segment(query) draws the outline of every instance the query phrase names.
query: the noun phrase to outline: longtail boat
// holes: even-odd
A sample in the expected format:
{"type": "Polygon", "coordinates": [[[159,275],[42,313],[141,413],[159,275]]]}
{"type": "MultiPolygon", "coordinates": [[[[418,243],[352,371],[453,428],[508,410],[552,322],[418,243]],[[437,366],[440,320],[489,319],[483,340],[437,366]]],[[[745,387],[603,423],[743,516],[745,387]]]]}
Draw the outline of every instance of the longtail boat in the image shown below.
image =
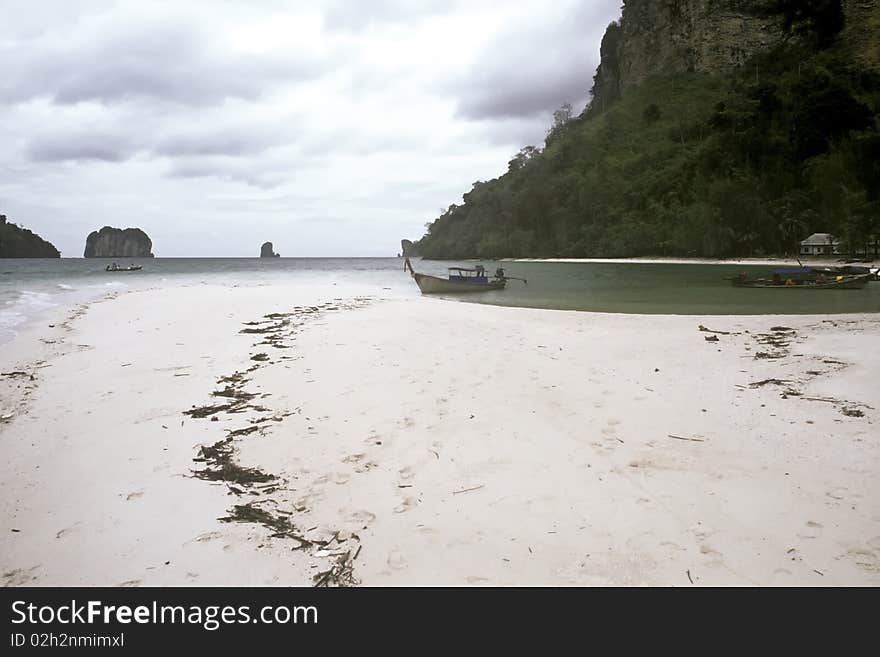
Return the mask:
{"type": "Polygon", "coordinates": [[[857,289],[864,288],[871,278],[871,274],[859,274],[855,275],[839,274],[826,275],[823,271],[806,268],[789,270],[777,270],[773,272],[771,278],[750,278],[744,273],[731,279],[733,285],[737,287],[746,287],[753,288],[814,290],[825,289],[857,289]]]}
{"type": "Polygon", "coordinates": [[[407,257],[404,268],[409,270],[413,278],[416,282],[422,294],[433,294],[471,292],[478,292],[504,289],[508,280],[520,280],[527,284],[526,279],[507,276],[501,267],[496,269],[494,277],[490,279],[482,265],[477,265],[473,268],[457,267],[449,267],[448,279],[415,272],[407,257]]]}
{"type": "Polygon", "coordinates": [[[114,264],[106,266],[105,271],[110,272],[118,272],[139,271],[142,269],[142,265],[131,265],[127,267],[120,267],[114,264]]]}
{"type": "Polygon", "coordinates": [[[442,293],[475,292],[504,289],[507,281],[504,277],[489,279],[483,267],[479,266],[472,269],[468,268],[456,267],[449,268],[449,274],[447,279],[429,275],[413,272],[412,276],[423,294],[442,293]]]}

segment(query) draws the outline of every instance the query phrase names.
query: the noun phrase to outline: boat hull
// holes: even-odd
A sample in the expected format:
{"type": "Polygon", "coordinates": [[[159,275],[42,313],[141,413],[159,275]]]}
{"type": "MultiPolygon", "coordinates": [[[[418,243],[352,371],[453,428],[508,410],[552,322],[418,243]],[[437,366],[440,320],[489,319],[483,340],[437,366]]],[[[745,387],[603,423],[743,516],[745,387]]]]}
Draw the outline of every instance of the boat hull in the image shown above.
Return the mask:
{"type": "Polygon", "coordinates": [[[505,280],[496,280],[485,283],[476,283],[461,281],[454,281],[424,274],[414,273],[413,276],[422,294],[461,293],[481,292],[495,290],[503,290],[506,284],[505,280]]]}
{"type": "Polygon", "coordinates": [[[853,276],[845,276],[838,280],[829,280],[824,282],[806,281],[792,285],[778,284],[772,282],[765,279],[745,280],[733,279],[733,285],[737,287],[772,289],[803,290],[814,289],[857,289],[864,288],[870,280],[870,274],[853,276]]]}

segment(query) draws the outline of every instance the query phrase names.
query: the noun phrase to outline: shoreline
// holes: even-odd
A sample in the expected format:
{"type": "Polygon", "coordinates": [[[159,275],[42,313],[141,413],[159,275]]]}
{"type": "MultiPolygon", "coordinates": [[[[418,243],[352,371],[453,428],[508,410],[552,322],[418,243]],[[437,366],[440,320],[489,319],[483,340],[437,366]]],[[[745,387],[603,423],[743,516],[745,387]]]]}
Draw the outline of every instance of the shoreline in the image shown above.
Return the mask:
{"type": "Polygon", "coordinates": [[[719,316],[637,315],[501,307],[424,298],[381,298],[365,287],[273,285],[249,288],[216,285],[133,291],[87,305],[62,329],[63,344],[53,344],[23,413],[0,425],[4,519],[0,537],[4,583],[16,585],[353,585],[542,585],[839,584],[880,584],[880,510],[877,506],[880,456],[876,342],[880,329],[876,314],[719,316]],[[184,412],[232,402],[233,408],[196,418],[184,412]],[[262,481],[235,480],[242,471],[272,476],[262,481]]]}
{"type": "MultiPolygon", "coordinates": [[[[779,257],[719,259],[703,258],[685,258],[635,257],[633,258],[510,258],[501,260],[508,262],[580,263],[631,264],[698,264],[702,265],[785,266],[799,266],[797,259],[779,257]]],[[[845,264],[843,260],[836,258],[830,258],[802,257],[801,261],[805,267],[816,267],[845,264]]],[[[867,262],[850,263],[857,265],[872,266],[878,259],[867,262]]]]}

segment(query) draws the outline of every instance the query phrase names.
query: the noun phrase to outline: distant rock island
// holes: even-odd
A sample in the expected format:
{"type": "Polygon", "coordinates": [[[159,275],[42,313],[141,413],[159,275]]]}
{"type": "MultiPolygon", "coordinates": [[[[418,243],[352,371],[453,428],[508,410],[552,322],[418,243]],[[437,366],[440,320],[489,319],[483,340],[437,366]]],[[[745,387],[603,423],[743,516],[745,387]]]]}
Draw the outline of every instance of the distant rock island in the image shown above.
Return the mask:
{"type": "Polygon", "coordinates": [[[8,221],[6,215],[0,214],[0,258],[60,258],[60,253],[54,245],[31,231],[8,221]]]}
{"type": "Polygon", "coordinates": [[[144,231],[139,228],[129,228],[123,229],[106,226],[98,231],[94,231],[88,235],[84,253],[84,258],[103,257],[153,257],[151,240],[144,231]]]}
{"type": "Polygon", "coordinates": [[[404,257],[414,257],[418,256],[417,249],[416,251],[415,245],[412,241],[404,238],[401,242],[401,255],[404,257]]]}
{"type": "Polygon", "coordinates": [[[260,255],[261,258],[265,258],[280,257],[280,254],[274,252],[272,242],[266,242],[262,244],[260,255]]]}

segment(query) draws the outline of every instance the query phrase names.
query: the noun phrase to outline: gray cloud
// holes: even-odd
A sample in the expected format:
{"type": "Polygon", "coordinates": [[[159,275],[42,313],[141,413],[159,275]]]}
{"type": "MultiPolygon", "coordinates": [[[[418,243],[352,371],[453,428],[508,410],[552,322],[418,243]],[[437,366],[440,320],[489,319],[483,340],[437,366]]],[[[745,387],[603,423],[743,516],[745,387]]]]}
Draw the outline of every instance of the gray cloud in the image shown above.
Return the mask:
{"type": "Polygon", "coordinates": [[[87,101],[107,103],[149,100],[199,106],[215,104],[229,98],[256,99],[280,83],[307,80],[318,75],[332,63],[307,54],[263,55],[230,52],[219,42],[190,22],[155,21],[144,24],[117,23],[101,17],[94,19],[73,38],[65,38],[51,34],[42,38],[12,42],[0,47],[0,102],[22,102],[35,98],[48,98],[59,104],[72,104],[87,101]]]}
{"type": "Polygon", "coordinates": [[[244,161],[231,158],[207,156],[173,161],[166,173],[166,177],[188,179],[205,178],[228,182],[240,183],[257,188],[268,189],[276,187],[290,179],[293,167],[273,162],[265,162],[248,160],[244,161]]]}
{"type": "Polygon", "coordinates": [[[324,25],[329,30],[362,30],[378,24],[404,24],[453,10],[456,3],[450,0],[378,0],[351,2],[351,0],[332,0],[325,4],[323,12],[324,25]]]}
{"type": "Polygon", "coordinates": [[[553,110],[566,100],[576,102],[588,94],[603,27],[617,15],[618,0],[561,0],[550,8],[540,0],[362,1],[206,0],[172,3],[161,0],[0,0],[0,143],[5,144],[0,189],[4,212],[51,239],[67,255],[80,254],[87,233],[120,217],[147,230],[161,256],[254,255],[253,233],[267,234],[286,255],[384,255],[397,253],[400,237],[418,238],[425,224],[470,188],[472,181],[490,179],[504,172],[511,156],[524,144],[540,145],[553,110]]]}
{"type": "Polygon", "coordinates": [[[292,138],[290,130],[280,125],[271,126],[254,122],[257,125],[225,126],[212,127],[207,130],[198,128],[187,131],[177,131],[161,138],[152,150],[158,155],[171,157],[209,155],[244,156],[262,153],[268,149],[289,143],[292,138]]]}
{"type": "Polygon", "coordinates": [[[37,162],[70,161],[90,161],[120,162],[133,156],[138,149],[138,145],[125,135],[102,132],[90,132],[86,131],[66,134],[42,135],[31,140],[26,146],[26,155],[29,160],[37,162]]]}
{"type": "Polygon", "coordinates": [[[608,23],[619,15],[619,10],[610,2],[579,2],[570,7],[555,6],[553,13],[542,16],[542,20],[521,24],[501,34],[485,47],[468,75],[453,85],[459,98],[458,111],[460,116],[471,119],[486,119],[520,117],[533,117],[551,112],[566,102],[573,103],[576,112],[582,109],[588,97],[592,77],[598,64],[598,43],[608,23]]]}

